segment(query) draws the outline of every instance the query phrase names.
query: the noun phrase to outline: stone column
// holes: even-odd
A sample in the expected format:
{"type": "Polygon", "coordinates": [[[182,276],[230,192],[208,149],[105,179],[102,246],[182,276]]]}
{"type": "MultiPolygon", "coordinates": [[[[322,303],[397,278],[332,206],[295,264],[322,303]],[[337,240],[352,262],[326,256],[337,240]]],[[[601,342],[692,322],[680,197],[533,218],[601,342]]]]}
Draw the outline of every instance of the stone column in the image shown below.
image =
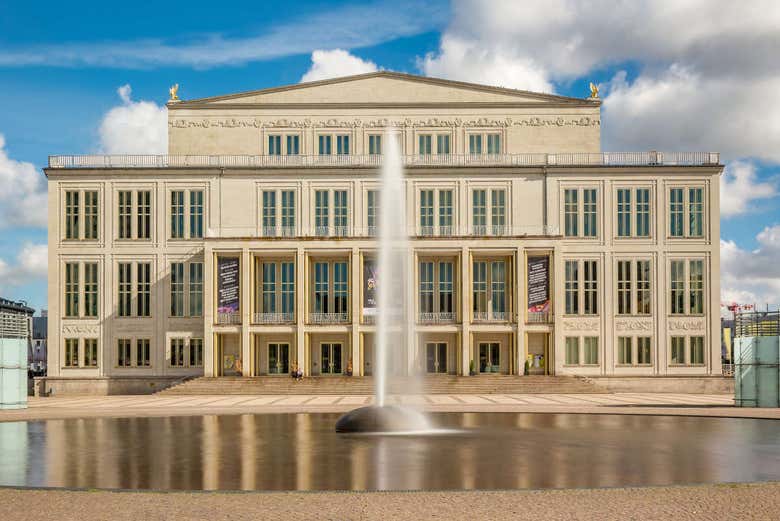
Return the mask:
{"type": "Polygon", "coordinates": [[[296,255],[296,360],[299,370],[303,371],[305,375],[308,375],[308,368],[304,367],[305,361],[305,332],[304,328],[306,312],[306,293],[308,286],[306,279],[307,274],[305,253],[302,247],[298,247],[296,255]]]}
{"type": "Polygon", "coordinates": [[[460,290],[461,298],[461,318],[462,324],[461,347],[461,375],[466,376],[469,374],[471,334],[470,333],[470,323],[471,319],[470,306],[471,295],[469,290],[470,286],[470,253],[467,247],[463,247],[461,251],[461,268],[460,272],[461,278],[460,290]]]}
{"type": "Polygon", "coordinates": [[[252,304],[251,306],[252,292],[251,280],[252,270],[249,253],[247,248],[243,248],[241,253],[240,262],[241,269],[240,294],[241,322],[241,341],[242,376],[251,376],[251,372],[252,366],[249,325],[251,321],[252,304]]]}
{"type": "Polygon", "coordinates": [[[360,356],[359,329],[360,319],[362,308],[361,296],[362,284],[362,266],[359,249],[353,246],[351,260],[351,305],[352,309],[351,316],[352,321],[351,336],[351,355],[353,375],[359,375],[358,367],[363,363],[360,356]]]}

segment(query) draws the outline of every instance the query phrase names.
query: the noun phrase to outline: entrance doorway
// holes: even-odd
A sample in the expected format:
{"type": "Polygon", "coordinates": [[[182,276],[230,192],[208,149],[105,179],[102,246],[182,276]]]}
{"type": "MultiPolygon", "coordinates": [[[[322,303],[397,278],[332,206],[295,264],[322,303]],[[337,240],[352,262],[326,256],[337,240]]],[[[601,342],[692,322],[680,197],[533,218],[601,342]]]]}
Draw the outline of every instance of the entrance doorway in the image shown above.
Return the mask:
{"type": "Polygon", "coordinates": [[[426,371],[429,373],[447,373],[447,344],[443,342],[431,342],[426,344],[426,371]]]}
{"type": "Polygon", "coordinates": [[[321,374],[342,374],[342,343],[321,343],[321,374]]]}
{"type": "Polygon", "coordinates": [[[499,373],[500,369],[500,343],[495,342],[479,343],[479,373],[499,373]]]}
{"type": "Polygon", "coordinates": [[[217,376],[242,376],[241,345],[240,334],[216,334],[216,355],[215,359],[217,365],[216,370],[217,376]]]}
{"type": "Polygon", "coordinates": [[[549,335],[546,333],[528,333],[527,351],[528,353],[526,361],[528,366],[528,374],[533,375],[540,375],[551,374],[548,370],[549,365],[548,348],[548,341],[549,335]]]}
{"type": "Polygon", "coordinates": [[[289,344],[285,343],[268,343],[268,374],[289,374],[289,344]]]}

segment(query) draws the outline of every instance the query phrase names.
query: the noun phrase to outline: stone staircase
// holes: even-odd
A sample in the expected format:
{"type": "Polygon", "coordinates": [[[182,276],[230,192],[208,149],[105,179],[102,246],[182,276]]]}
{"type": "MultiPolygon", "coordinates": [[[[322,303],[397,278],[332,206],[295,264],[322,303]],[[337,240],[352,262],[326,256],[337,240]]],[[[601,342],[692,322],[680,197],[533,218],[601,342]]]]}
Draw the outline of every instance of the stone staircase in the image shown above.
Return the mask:
{"type": "MultiPolygon", "coordinates": [[[[448,375],[428,375],[419,380],[407,377],[391,378],[389,394],[561,394],[606,393],[604,389],[582,378],[570,376],[530,376],[486,375],[467,377],[448,375]]],[[[279,377],[201,377],[186,381],[157,393],[165,395],[370,395],[374,393],[374,381],[372,377],[310,377],[297,381],[285,376],[279,377]]]]}

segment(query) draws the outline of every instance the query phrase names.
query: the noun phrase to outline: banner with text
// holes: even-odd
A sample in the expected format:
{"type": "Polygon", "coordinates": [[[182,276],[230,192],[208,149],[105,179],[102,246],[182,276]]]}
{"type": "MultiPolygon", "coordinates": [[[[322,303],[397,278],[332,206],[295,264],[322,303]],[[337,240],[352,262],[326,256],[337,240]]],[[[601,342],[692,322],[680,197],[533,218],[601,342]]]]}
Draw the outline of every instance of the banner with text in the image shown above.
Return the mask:
{"type": "Polygon", "coordinates": [[[528,312],[535,313],[544,312],[548,311],[550,305],[549,286],[549,256],[537,256],[535,257],[528,257],[527,270],[528,312]]]}
{"type": "Polygon", "coordinates": [[[217,307],[218,313],[237,313],[239,310],[239,259],[234,257],[218,257],[218,284],[217,307]]]}
{"type": "Polygon", "coordinates": [[[367,259],[364,261],[363,288],[363,316],[375,316],[377,312],[377,279],[378,271],[376,261],[371,259],[367,259]]]}

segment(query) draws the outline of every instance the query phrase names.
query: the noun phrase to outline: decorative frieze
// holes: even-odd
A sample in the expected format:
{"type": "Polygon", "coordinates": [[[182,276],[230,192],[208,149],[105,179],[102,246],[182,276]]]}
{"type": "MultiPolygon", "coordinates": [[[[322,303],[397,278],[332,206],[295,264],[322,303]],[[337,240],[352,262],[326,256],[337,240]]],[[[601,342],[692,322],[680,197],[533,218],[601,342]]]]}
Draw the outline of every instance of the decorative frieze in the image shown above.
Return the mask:
{"type": "Polygon", "coordinates": [[[600,321],[597,319],[568,319],[562,321],[563,330],[570,331],[598,332],[600,328],[600,321]]]}
{"type": "Polygon", "coordinates": [[[95,336],[99,335],[99,325],[77,324],[72,325],[63,325],[62,330],[63,335],[88,335],[95,336]]]}
{"type": "Polygon", "coordinates": [[[495,128],[522,127],[553,127],[576,126],[585,127],[600,126],[600,119],[587,116],[576,118],[559,116],[555,117],[533,117],[516,120],[510,117],[497,119],[481,118],[465,121],[460,118],[439,118],[391,120],[384,118],[365,121],[359,118],[349,119],[332,118],[325,120],[312,121],[309,117],[301,120],[291,120],[284,118],[268,121],[257,118],[186,118],[172,119],[168,122],[171,128],[306,128],[314,127],[319,128],[385,128],[389,127],[402,128],[436,127],[453,128],[459,127],[480,128],[491,127],[495,128]]]}
{"type": "Polygon", "coordinates": [[[704,331],[706,327],[705,319],[670,319],[668,323],[668,329],[671,331],[704,331]]]}
{"type": "Polygon", "coordinates": [[[652,331],[652,320],[630,319],[624,319],[622,320],[615,320],[615,330],[618,331],[629,332],[636,331],[640,332],[647,331],[652,331]]]}

